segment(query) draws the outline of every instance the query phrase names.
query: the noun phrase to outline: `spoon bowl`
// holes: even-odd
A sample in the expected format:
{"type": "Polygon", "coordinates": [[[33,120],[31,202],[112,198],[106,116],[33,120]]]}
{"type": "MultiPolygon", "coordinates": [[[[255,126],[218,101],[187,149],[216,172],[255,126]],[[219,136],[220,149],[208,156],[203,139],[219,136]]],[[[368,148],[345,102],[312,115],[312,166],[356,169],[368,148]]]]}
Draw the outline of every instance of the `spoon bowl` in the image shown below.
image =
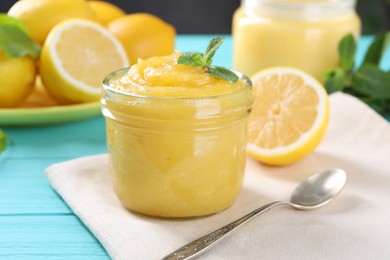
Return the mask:
{"type": "Polygon", "coordinates": [[[233,231],[255,217],[277,206],[288,205],[299,210],[310,210],[318,208],[330,202],[335,196],[341,192],[347,180],[347,176],[344,170],[338,169],[329,169],[313,175],[302,181],[293,191],[289,202],[285,201],[277,201],[269,203],[251,212],[237,220],[218,229],[217,230],[187,244],[168,255],[163,258],[165,260],[189,259],[199,255],[213,246],[222,239],[226,237],[233,231]]]}
{"type": "Polygon", "coordinates": [[[318,208],[324,205],[332,200],[343,188],[346,182],[347,178],[345,171],[338,169],[331,169],[315,174],[303,181],[295,188],[290,198],[291,206],[300,210],[310,210],[318,208]]]}

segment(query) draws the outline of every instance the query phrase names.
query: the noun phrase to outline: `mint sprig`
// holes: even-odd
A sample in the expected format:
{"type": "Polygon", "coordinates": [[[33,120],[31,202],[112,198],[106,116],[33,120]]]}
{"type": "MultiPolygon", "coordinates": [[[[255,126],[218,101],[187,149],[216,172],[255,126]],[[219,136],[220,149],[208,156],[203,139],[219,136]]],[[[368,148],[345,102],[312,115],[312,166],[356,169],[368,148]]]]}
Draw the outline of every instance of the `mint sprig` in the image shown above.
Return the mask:
{"type": "Polygon", "coordinates": [[[8,56],[15,58],[24,56],[29,55],[33,57],[38,57],[40,53],[41,49],[40,45],[34,42],[31,38],[27,33],[27,29],[22,22],[5,14],[0,14],[0,48],[4,49],[8,56]]]}
{"type": "Polygon", "coordinates": [[[204,54],[197,52],[187,52],[183,53],[178,59],[177,63],[196,67],[200,67],[205,68],[206,72],[216,77],[221,78],[230,82],[235,83],[239,78],[234,72],[224,67],[216,66],[212,66],[212,59],[218,49],[222,44],[224,39],[221,37],[216,37],[211,39],[208,45],[204,54]]]}
{"type": "Polygon", "coordinates": [[[340,41],[338,48],[340,59],[340,66],[334,68],[324,73],[325,79],[325,88],[329,94],[338,91],[348,93],[358,98],[370,106],[379,113],[383,115],[390,112],[390,70],[386,71],[380,67],[383,55],[390,44],[390,32],[386,32],[376,36],[365,54],[362,64],[356,68],[356,63],[355,59],[357,43],[351,33],[347,35],[340,41]]]}

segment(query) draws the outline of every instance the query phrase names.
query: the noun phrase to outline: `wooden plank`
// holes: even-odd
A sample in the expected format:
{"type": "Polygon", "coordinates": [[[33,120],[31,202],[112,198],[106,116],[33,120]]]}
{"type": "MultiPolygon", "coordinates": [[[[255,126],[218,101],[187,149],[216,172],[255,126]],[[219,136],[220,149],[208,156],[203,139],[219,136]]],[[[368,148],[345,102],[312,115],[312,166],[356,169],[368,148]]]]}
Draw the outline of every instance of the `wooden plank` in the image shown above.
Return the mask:
{"type": "Polygon", "coordinates": [[[19,215],[17,216],[0,216],[0,258],[11,259],[45,259],[49,258],[58,259],[109,259],[105,250],[84,225],[73,215],[19,215]]]}
{"type": "Polygon", "coordinates": [[[65,124],[30,127],[2,127],[4,132],[11,138],[14,144],[10,146],[2,156],[3,161],[9,158],[73,158],[93,154],[106,153],[105,124],[103,116],[96,118],[65,124]]]}
{"type": "Polygon", "coordinates": [[[31,159],[9,158],[9,159],[0,164],[0,215],[4,214],[31,213],[70,213],[71,211],[63,201],[51,187],[49,182],[44,173],[44,169],[50,165],[64,160],[62,159],[39,159],[41,160],[31,159]]]}

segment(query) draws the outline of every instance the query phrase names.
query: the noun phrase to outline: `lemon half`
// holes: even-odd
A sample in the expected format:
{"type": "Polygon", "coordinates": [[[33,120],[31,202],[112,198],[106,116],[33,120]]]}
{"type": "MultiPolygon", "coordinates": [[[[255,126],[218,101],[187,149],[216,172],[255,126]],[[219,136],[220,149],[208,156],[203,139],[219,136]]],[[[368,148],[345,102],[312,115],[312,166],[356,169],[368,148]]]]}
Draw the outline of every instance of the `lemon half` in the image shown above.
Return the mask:
{"type": "Polygon", "coordinates": [[[248,138],[247,153],[261,162],[271,165],[285,165],[293,163],[303,158],[312,152],[319,144],[323,138],[326,131],[329,119],[328,96],[322,84],[306,73],[297,69],[291,68],[272,68],[258,72],[251,77],[254,89],[254,102],[248,125],[248,138]]]}
{"type": "Polygon", "coordinates": [[[42,49],[40,60],[40,72],[41,78],[47,90],[52,97],[62,104],[95,101],[99,100],[102,82],[106,75],[118,69],[129,66],[129,63],[124,49],[119,41],[108,31],[103,26],[91,21],[80,19],[68,19],[55,26],[49,35],[42,49]]]}

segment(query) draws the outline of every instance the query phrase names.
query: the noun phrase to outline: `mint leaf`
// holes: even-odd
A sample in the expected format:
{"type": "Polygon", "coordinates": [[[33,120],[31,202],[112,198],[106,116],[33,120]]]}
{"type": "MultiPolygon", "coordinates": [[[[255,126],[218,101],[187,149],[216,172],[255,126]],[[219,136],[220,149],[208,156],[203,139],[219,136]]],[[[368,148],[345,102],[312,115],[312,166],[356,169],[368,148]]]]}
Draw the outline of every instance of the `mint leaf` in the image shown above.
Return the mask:
{"type": "Polygon", "coordinates": [[[0,129],[0,153],[5,150],[7,141],[7,137],[4,132],[0,129]]]}
{"type": "Polygon", "coordinates": [[[220,37],[216,37],[212,39],[211,39],[207,47],[206,51],[204,55],[204,61],[206,65],[207,66],[211,65],[213,56],[214,56],[218,48],[222,45],[224,38],[220,37]]]}
{"type": "Polygon", "coordinates": [[[383,71],[375,65],[368,63],[366,63],[361,66],[359,70],[353,75],[351,83],[355,91],[373,98],[384,99],[390,99],[390,73],[383,71]]]}
{"type": "Polygon", "coordinates": [[[195,64],[199,64],[197,65],[202,67],[207,65],[204,62],[203,54],[199,53],[195,52],[197,53],[193,53],[191,56],[191,58],[194,63],[195,64]]]}
{"type": "Polygon", "coordinates": [[[383,54],[386,50],[390,43],[390,32],[386,32],[388,33],[383,33],[376,36],[371,44],[368,49],[365,56],[363,63],[369,63],[379,65],[381,61],[381,58],[383,54]]]}
{"type": "Polygon", "coordinates": [[[204,54],[197,52],[190,52],[182,53],[180,57],[178,58],[177,63],[196,67],[202,67],[210,74],[216,77],[218,77],[228,81],[234,84],[239,78],[234,72],[226,68],[222,67],[215,66],[211,66],[212,59],[216,52],[223,42],[223,37],[216,37],[211,39],[208,45],[204,54]]]}
{"type": "Polygon", "coordinates": [[[10,25],[14,25],[18,27],[20,29],[26,33],[28,33],[28,30],[26,26],[19,20],[4,13],[0,13],[0,25],[4,25],[6,24],[10,25]]]}
{"type": "Polygon", "coordinates": [[[196,67],[202,67],[204,66],[203,61],[203,55],[200,53],[186,52],[188,53],[183,53],[178,59],[177,63],[180,64],[188,65],[196,67]]]}
{"type": "Polygon", "coordinates": [[[208,73],[216,77],[218,77],[228,81],[232,83],[235,83],[239,78],[234,72],[226,68],[218,66],[212,66],[208,68],[208,73]]]}
{"type": "Polygon", "coordinates": [[[353,68],[355,59],[356,47],[356,42],[352,34],[347,34],[347,35],[343,37],[339,44],[338,49],[340,57],[341,67],[346,70],[350,70],[353,68]]]}
{"type": "Polygon", "coordinates": [[[40,53],[41,47],[31,39],[27,33],[21,29],[17,25],[11,24],[4,24],[0,26],[0,45],[6,52],[9,56],[15,58],[24,56],[29,55],[33,57],[38,57],[40,53]]]}
{"type": "Polygon", "coordinates": [[[344,89],[344,85],[346,80],[346,75],[345,71],[341,68],[336,68],[332,70],[327,72],[326,72],[324,76],[325,76],[326,80],[324,85],[328,94],[335,93],[333,92],[341,91],[344,89]]]}
{"type": "Polygon", "coordinates": [[[380,64],[390,43],[390,32],[386,32],[378,35],[373,40],[364,56],[363,62],[360,68],[354,68],[354,57],[356,54],[356,43],[351,33],[344,36],[339,44],[339,54],[341,62],[341,66],[332,69],[324,73],[325,79],[325,87],[329,93],[340,91],[355,96],[386,118],[390,120],[390,71],[385,71],[381,69],[380,64]]]}

